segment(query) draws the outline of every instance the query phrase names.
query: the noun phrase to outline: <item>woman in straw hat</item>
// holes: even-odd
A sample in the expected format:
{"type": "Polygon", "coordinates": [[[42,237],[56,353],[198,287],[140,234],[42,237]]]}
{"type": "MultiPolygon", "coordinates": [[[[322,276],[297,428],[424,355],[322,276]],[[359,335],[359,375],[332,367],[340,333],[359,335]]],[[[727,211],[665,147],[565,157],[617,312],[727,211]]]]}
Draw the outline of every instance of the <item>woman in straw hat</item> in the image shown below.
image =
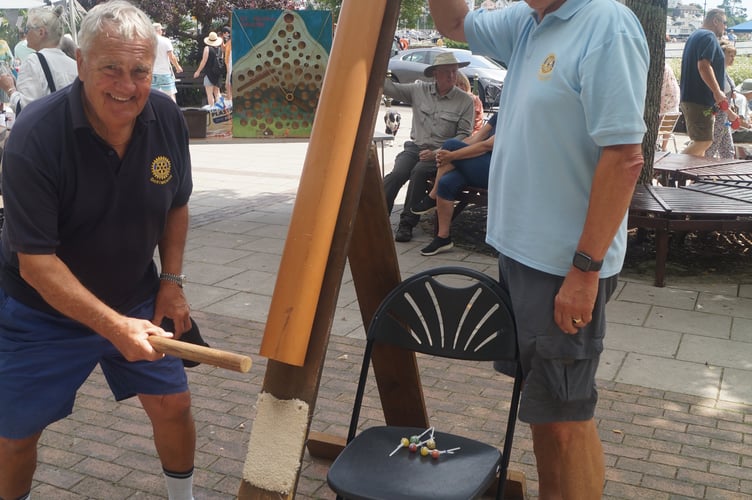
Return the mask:
{"type": "Polygon", "coordinates": [[[194,78],[198,78],[203,69],[205,70],[204,83],[207,98],[208,106],[213,107],[220,97],[220,86],[221,70],[218,61],[219,56],[217,50],[223,43],[222,38],[218,36],[216,32],[210,32],[208,36],[204,38],[205,45],[202,58],[198,67],[194,74],[194,78]]]}

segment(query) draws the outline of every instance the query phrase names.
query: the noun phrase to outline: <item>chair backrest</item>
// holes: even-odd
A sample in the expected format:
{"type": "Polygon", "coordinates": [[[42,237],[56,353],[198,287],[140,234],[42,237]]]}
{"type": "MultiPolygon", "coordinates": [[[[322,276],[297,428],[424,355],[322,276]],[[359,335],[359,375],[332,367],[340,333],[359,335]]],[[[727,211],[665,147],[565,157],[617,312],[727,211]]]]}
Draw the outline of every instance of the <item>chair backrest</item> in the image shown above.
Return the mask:
{"type": "MultiPolygon", "coordinates": [[[[475,270],[458,267],[442,267],[424,271],[404,280],[384,298],[373,317],[367,332],[367,342],[355,397],[347,439],[348,444],[355,438],[374,344],[385,343],[415,352],[453,359],[481,361],[501,361],[514,367],[511,374],[514,378],[503,449],[499,466],[499,478],[506,478],[509,463],[523,376],[519,359],[515,323],[509,296],[496,280],[475,270]]],[[[497,499],[503,498],[505,480],[498,483],[497,499]]]]}
{"type": "Polygon", "coordinates": [[[662,118],[659,125],[658,131],[659,139],[661,134],[669,134],[673,133],[677,123],[682,114],[680,111],[676,113],[666,113],[662,118]]]}
{"type": "Polygon", "coordinates": [[[484,274],[470,269],[455,267],[444,267],[424,271],[403,281],[384,299],[374,315],[367,334],[369,342],[382,342],[418,352],[449,358],[484,361],[517,360],[516,333],[509,296],[495,280],[484,274]]]}

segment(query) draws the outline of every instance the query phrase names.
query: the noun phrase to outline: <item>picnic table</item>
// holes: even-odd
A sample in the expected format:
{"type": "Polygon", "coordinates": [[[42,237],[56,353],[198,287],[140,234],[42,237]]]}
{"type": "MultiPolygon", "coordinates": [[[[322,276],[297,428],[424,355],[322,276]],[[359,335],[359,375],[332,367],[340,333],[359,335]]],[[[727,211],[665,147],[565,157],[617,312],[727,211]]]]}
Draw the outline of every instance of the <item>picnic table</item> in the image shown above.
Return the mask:
{"type": "Polygon", "coordinates": [[[674,232],[701,231],[752,231],[752,160],[710,160],[689,155],[668,153],[656,157],[654,169],[664,176],[673,175],[679,180],[689,183],[676,187],[637,185],[630,205],[628,223],[629,227],[654,229],[656,234],[656,253],[655,286],[665,286],[665,269],[668,253],[669,233],[674,232]]]}
{"type": "Polygon", "coordinates": [[[655,155],[654,170],[658,172],[659,182],[665,186],[669,184],[668,178],[673,177],[681,183],[691,180],[715,180],[719,179],[743,181],[752,181],[752,160],[741,159],[730,160],[708,159],[680,153],[664,153],[655,155]]]}

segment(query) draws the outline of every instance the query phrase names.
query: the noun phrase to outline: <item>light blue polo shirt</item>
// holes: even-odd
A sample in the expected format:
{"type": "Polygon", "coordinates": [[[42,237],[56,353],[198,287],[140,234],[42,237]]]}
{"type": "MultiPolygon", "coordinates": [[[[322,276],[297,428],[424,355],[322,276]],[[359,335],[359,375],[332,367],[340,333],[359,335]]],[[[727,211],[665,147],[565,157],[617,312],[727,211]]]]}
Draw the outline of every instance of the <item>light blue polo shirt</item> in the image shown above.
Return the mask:
{"type": "MultiPolygon", "coordinates": [[[[465,33],[472,51],[507,63],[508,69],[502,94],[489,182],[488,224],[487,241],[503,254],[528,266],[551,274],[564,276],[568,273],[584,224],[593,174],[603,146],[641,143],[646,129],[643,117],[649,59],[648,46],[640,23],[629,9],[613,0],[567,0],[560,8],[549,14],[538,24],[533,10],[524,2],[515,3],[505,9],[493,11],[476,10],[469,13],[465,21],[465,33]]],[[[626,248],[626,212],[623,222],[605,257],[601,277],[613,276],[621,270],[626,248]]]]}

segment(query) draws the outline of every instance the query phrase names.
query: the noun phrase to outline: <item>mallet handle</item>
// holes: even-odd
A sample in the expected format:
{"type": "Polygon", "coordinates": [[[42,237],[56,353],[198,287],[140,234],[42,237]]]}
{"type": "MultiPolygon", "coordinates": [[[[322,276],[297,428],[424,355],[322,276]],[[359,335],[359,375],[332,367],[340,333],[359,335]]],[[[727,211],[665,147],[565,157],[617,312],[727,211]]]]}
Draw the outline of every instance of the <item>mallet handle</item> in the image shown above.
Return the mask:
{"type": "Polygon", "coordinates": [[[251,369],[252,361],[250,357],[230,352],[208,347],[183,342],[169,338],[152,335],[147,338],[156,351],[192,361],[198,362],[243,373],[247,372],[251,369]]]}

